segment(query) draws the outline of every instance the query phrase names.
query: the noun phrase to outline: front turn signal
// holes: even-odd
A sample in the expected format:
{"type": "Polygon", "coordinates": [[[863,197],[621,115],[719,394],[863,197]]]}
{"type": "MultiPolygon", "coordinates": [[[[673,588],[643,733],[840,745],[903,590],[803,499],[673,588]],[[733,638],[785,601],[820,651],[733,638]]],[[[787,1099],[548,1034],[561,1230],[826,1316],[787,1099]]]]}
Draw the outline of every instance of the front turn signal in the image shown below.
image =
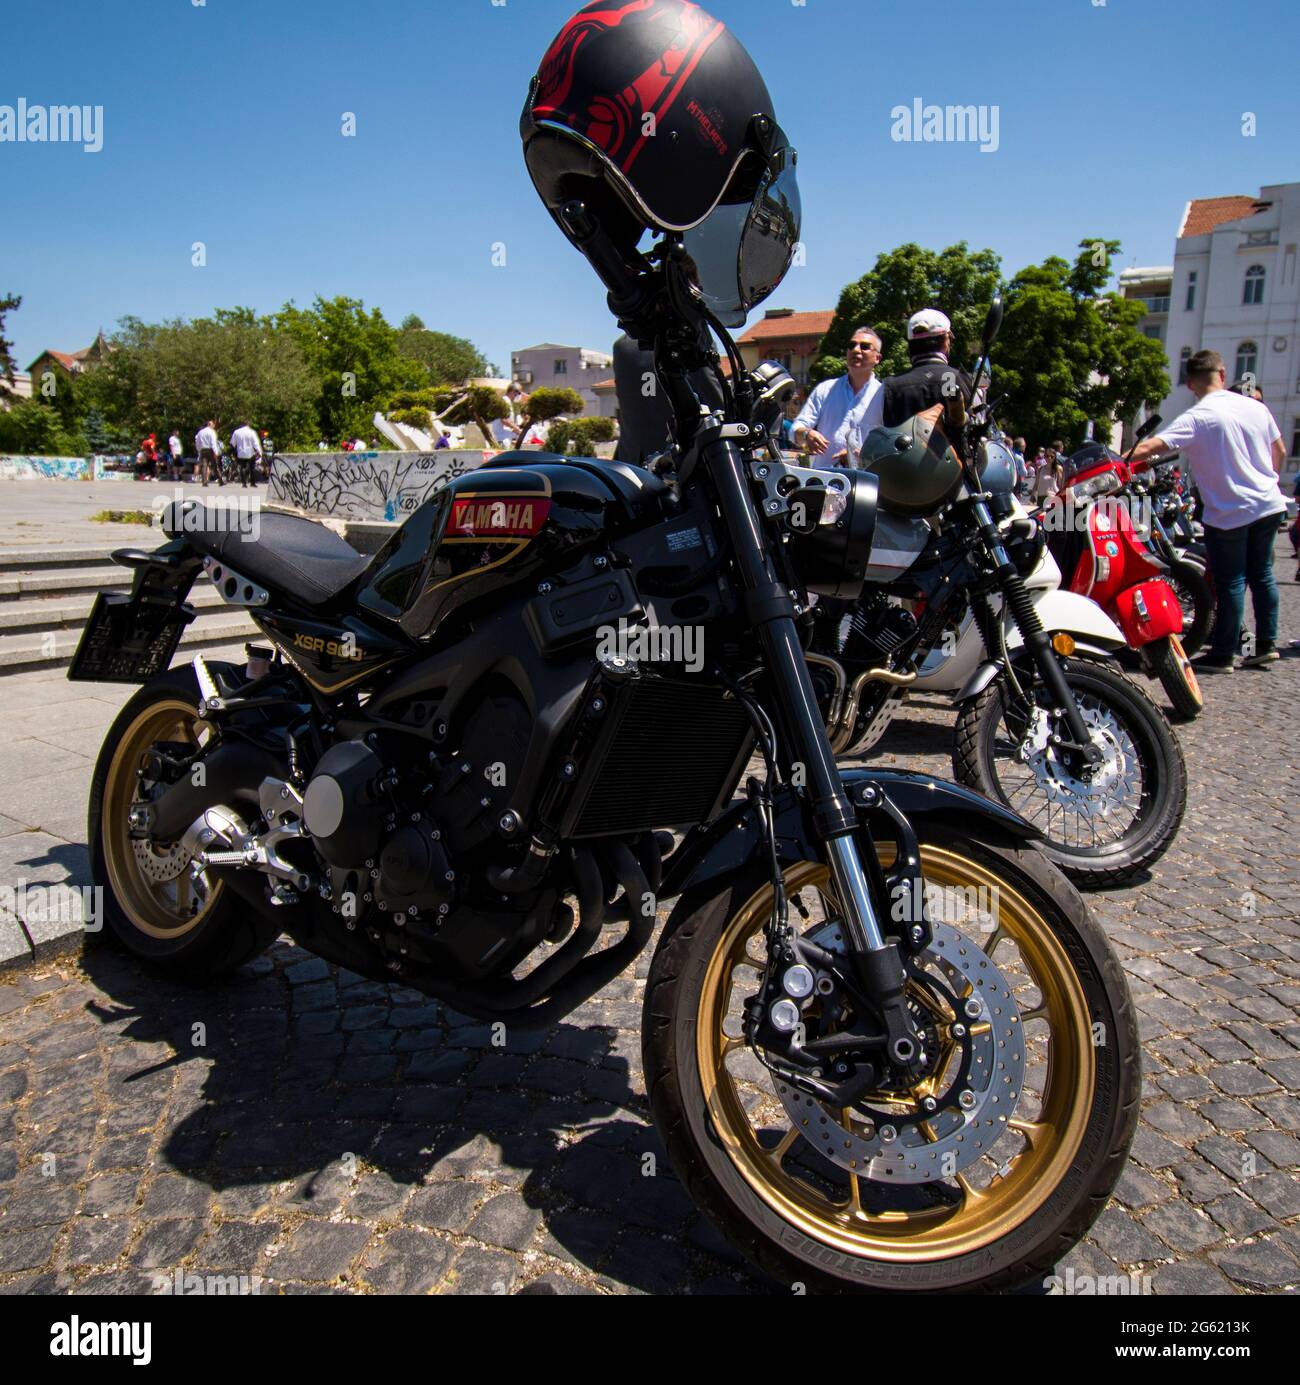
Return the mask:
{"type": "Polygon", "coordinates": [[[1051,644],[1056,653],[1064,657],[1073,656],[1076,646],[1076,642],[1070,634],[1063,632],[1059,632],[1052,637],[1051,644]]]}

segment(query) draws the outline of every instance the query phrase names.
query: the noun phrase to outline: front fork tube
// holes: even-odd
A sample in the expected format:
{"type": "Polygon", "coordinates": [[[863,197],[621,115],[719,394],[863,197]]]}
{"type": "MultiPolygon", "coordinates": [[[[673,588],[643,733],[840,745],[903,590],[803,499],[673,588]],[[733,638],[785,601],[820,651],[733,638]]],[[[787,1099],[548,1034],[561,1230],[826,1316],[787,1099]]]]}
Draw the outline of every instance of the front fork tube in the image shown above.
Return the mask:
{"type": "Polygon", "coordinates": [[[1031,594],[1018,570],[1007,554],[999,532],[985,501],[977,498],[973,503],[975,517],[988,552],[995,566],[995,575],[1007,607],[1011,613],[1026,649],[1064,724],[1071,746],[1067,748],[1082,756],[1088,765],[1100,759],[1100,750],[1094,746],[1073,694],[1039,617],[1031,594]]]}
{"type": "Polygon", "coordinates": [[[792,740],[791,761],[803,762],[815,829],[826,845],[826,859],[843,905],[859,982],[881,1008],[891,1058],[902,1065],[912,1062],[920,1051],[919,1039],[904,999],[905,974],[897,945],[884,937],[855,841],[860,828],[857,811],[842,783],[823,723],[794,618],[794,602],[787,588],[776,577],[738,447],[723,438],[706,446],[703,454],[732,544],[742,584],[746,619],[757,628],[780,711],[792,740]]]}

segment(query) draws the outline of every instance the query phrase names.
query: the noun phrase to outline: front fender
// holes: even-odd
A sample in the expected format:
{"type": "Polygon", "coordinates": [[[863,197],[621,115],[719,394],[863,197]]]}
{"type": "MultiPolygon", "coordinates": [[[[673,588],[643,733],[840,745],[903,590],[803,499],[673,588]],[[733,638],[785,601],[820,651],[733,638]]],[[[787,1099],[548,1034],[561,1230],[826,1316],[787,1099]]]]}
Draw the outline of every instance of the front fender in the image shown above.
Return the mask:
{"type": "MultiPolygon", "coordinates": [[[[1073,636],[1078,644],[1086,645],[1097,652],[1110,653],[1124,647],[1127,642],[1121,629],[1093,599],[1069,591],[1057,590],[1039,595],[1035,601],[1035,610],[1045,630],[1050,634],[1064,632],[1073,636]]],[[[1009,621],[1007,632],[1007,650],[1023,647],[1023,641],[1013,622],[1009,621]]]]}
{"type": "MultiPolygon", "coordinates": [[[[841,770],[841,778],[852,800],[858,804],[868,788],[875,788],[918,830],[928,821],[968,821],[1019,841],[1037,841],[1039,833],[1015,813],[969,788],[911,771],[860,768],[841,770]]],[[[766,859],[766,845],[753,803],[739,801],[711,823],[692,829],[666,863],[659,896],[664,901],[695,887],[733,875],[756,858],[766,859]]],[[[774,822],[778,857],[784,866],[821,858],[821,845],[805,821],[802,804],[792,788],[783,785],[774,801],[774,822]]],[[[859,820],[886,839],[894,833],[887,816],[880,808],[859,807],[859,820]]]]}

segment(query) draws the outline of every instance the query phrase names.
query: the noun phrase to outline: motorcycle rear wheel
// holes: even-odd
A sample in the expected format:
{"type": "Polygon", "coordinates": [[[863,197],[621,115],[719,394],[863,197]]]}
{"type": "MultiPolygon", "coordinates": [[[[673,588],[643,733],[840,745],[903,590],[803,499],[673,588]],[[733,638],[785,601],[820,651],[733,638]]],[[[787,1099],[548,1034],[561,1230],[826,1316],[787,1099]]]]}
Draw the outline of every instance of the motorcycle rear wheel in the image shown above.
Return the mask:
{"type": "Polygon", "coordinates": [[[92,777],[87,830],[93,883],[103,887],[105,931],[126,950],[149,963],[192,980],[206,980],[236,968],[264,951],[280,931],[218,881],[195,880],[178,843],[162,848],[130,838],[127,816],[138,795],[137,774],[150,747],[157,742],[187,743],[198,749],[206,733],[198,715],[200,693],[192,667],[171,669],[141,688],[125,705],[107,734],[92,777]]]}
{"type": "MultiPolygon", "coordinates": [[[[1140,1083],[1139,1048],[1132,1002],[1118,961],[1079,896],[1036,849],[937,827],[924,830],[920,847],[927,890],[996,890],[991,932],[967,935],[995,956],[1013,988],[1027,1054],[1041,1073],[1042,1087],[1026,1082],[994,1138],[996,1147],[948,1178],[900,1182],[854,1172],[821,1152],[842,1133],[830,1112],[798,1121],[734,1026],[745,997],[758,984],[772,884],[757,867],[685,895],[674,910],[649,971],[643,1028],[644,1063],[654,1117],[676,1171],[696,1203],[745,1257],[784,1284],[828,1291],[952,1292],[1014,1288],[1046,1277],[1102,1211],[1121,1172],[1136,1125],[1140,1083]]],[[[824,865],[806,861],[786,872],[787,891],[830,917],[838,913],[824,865]]],[[[869,1094],[872,1106],[923,1099],[917,1091],[869,1094]]],[[[856,1108],[838,1114],[851,1136],[856,1108]]],[[[893,861],[893,845],[879,844],[882,865],[893,861]]],[[[974,1139],[981,1123],[973,1118],[964,1133],[974,1139]]]]}
{"type": "Polygon", "coordinates": [[[1181,638],[1184,651],[1189,656],[1195,655],[1202,649],[1212,629],[1216,608],[1216,594],[1203,565],[1185,558],[1171,562],[1166,577],[1174,591],[1184,612],[1184,627],[1181,638]]]}
{"type": "Polygon", "coordinates": [[[1030,687],[1036,703],[1033,722],[1011,696],[1004,674],[963,705],[957,724],[953,760],[955,778],[1018,811],[1042,833],[1044,853],[1081,889],[1097,889],[1121,883],[1149,867],[1167,851],[1182,821],[1186,803],[1187,773],[1180,745],[1162,712],[1141,689],[1108,662],[1077,657],[1061,662],[1066,680],[1106,751],[1111,802],[1071,782],[1051,744],[1043,746],[1046,693],[1025,664],[1016,669],[1022,687],[1030,687]],[[1133,774],[1141,775],[1129,819],[1120,819],[1115,812],[1131,794],[1133,774]]]}

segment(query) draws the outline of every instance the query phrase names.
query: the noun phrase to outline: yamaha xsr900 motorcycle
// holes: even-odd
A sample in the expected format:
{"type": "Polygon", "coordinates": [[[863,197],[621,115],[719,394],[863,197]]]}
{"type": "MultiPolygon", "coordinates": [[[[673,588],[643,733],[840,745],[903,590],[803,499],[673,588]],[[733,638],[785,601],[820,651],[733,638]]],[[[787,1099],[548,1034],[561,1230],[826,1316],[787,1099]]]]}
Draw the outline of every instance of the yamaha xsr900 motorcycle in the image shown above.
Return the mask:
{"type": "Polygon", "coordinates": [[[838,772],[819,717],[799,638],[808,589],[856,591],[872,550],[876,484],[867,474],[759,470],[753,391],[718,315],[759,302],[785,275],[799,230],[794,162],[756,68],[730,34],[691,4],[641,1],[579,13],[547,53],[522,118],[528,170],[553,216],[600,274],[622,327],[652,348],[677,435],[657,468],[513,453],[455,480],[414,514],[371,562],[308,520],[267,515],[255,543],[173,513],[174,538],[155,552],[119,554],[136,572],[132,595],[99,603],[73,674],[142,681],[111,731],[94,776],[89,842],[113,933],[134,952],[172,970],[209,977],[252,956],[282,930],[322,956],[376,979],[393,979],[511,1030],[553,1024],[622,971],[651,938],[658,901],[678,897],[653,957],[644,1006],[645,1071],[655,1122],[692,1197],[748,1257],[789,1283],[898,1290],[1009,1286],[1046,1273],[1100,1212],[1121,1170],[1136,1118],[1138,1037],[1121,969],[1080,899],[1006,807],[920,775],[838,772]],[[204,570],[229,600],[245,605],[281,653],[261,676],[218,663],[167,672],[193,580],[204,570]],[[659,109],[658,134],[633,160],[604,119],[633,93],[659,109]],[[609,632],[686,630],[704,642],[661,640],[658,659],[618,651],[609,632]],[[700,369],[718,376],[726,408],[703,412],[688,380],[700,369]],[[766,768],[733,802],[755,748],[766,768]],[[734,366],[722,380],[712,323],[734,366]],[[723,137],[700,139],[697,110],[723,137]],[[660,74],[682,78],[667,105],[660,74]]]}
{"type": "MultiPolygon", "coordinates": [[[[1059,589],[1061,574],[1047,551],[1043,527],[1014,500],[1014,462],[985,419],[955,423],[919,415],[899,428],[875,430],[866,441],[862,462],[879,476],[881,509],[865,595],[847,615],[837,603],[819,621],[809,660],[835,750],[841,755],[862,754],[877,742],[910,690],[951,692],[957,714],[952,763],[959,780],[1006,803],[1042,831],[1045,852],[1081,887],[1111,886],[1148,867],[1168,849],[1186,808],[1186,773],[1180,746],[1161,712],[1110,657],[1124,646],[1124,634],[1092,600],[1059,589]]],[[[986,331],[986,351],[1001,315],[996,304],[986,331]]]]}

